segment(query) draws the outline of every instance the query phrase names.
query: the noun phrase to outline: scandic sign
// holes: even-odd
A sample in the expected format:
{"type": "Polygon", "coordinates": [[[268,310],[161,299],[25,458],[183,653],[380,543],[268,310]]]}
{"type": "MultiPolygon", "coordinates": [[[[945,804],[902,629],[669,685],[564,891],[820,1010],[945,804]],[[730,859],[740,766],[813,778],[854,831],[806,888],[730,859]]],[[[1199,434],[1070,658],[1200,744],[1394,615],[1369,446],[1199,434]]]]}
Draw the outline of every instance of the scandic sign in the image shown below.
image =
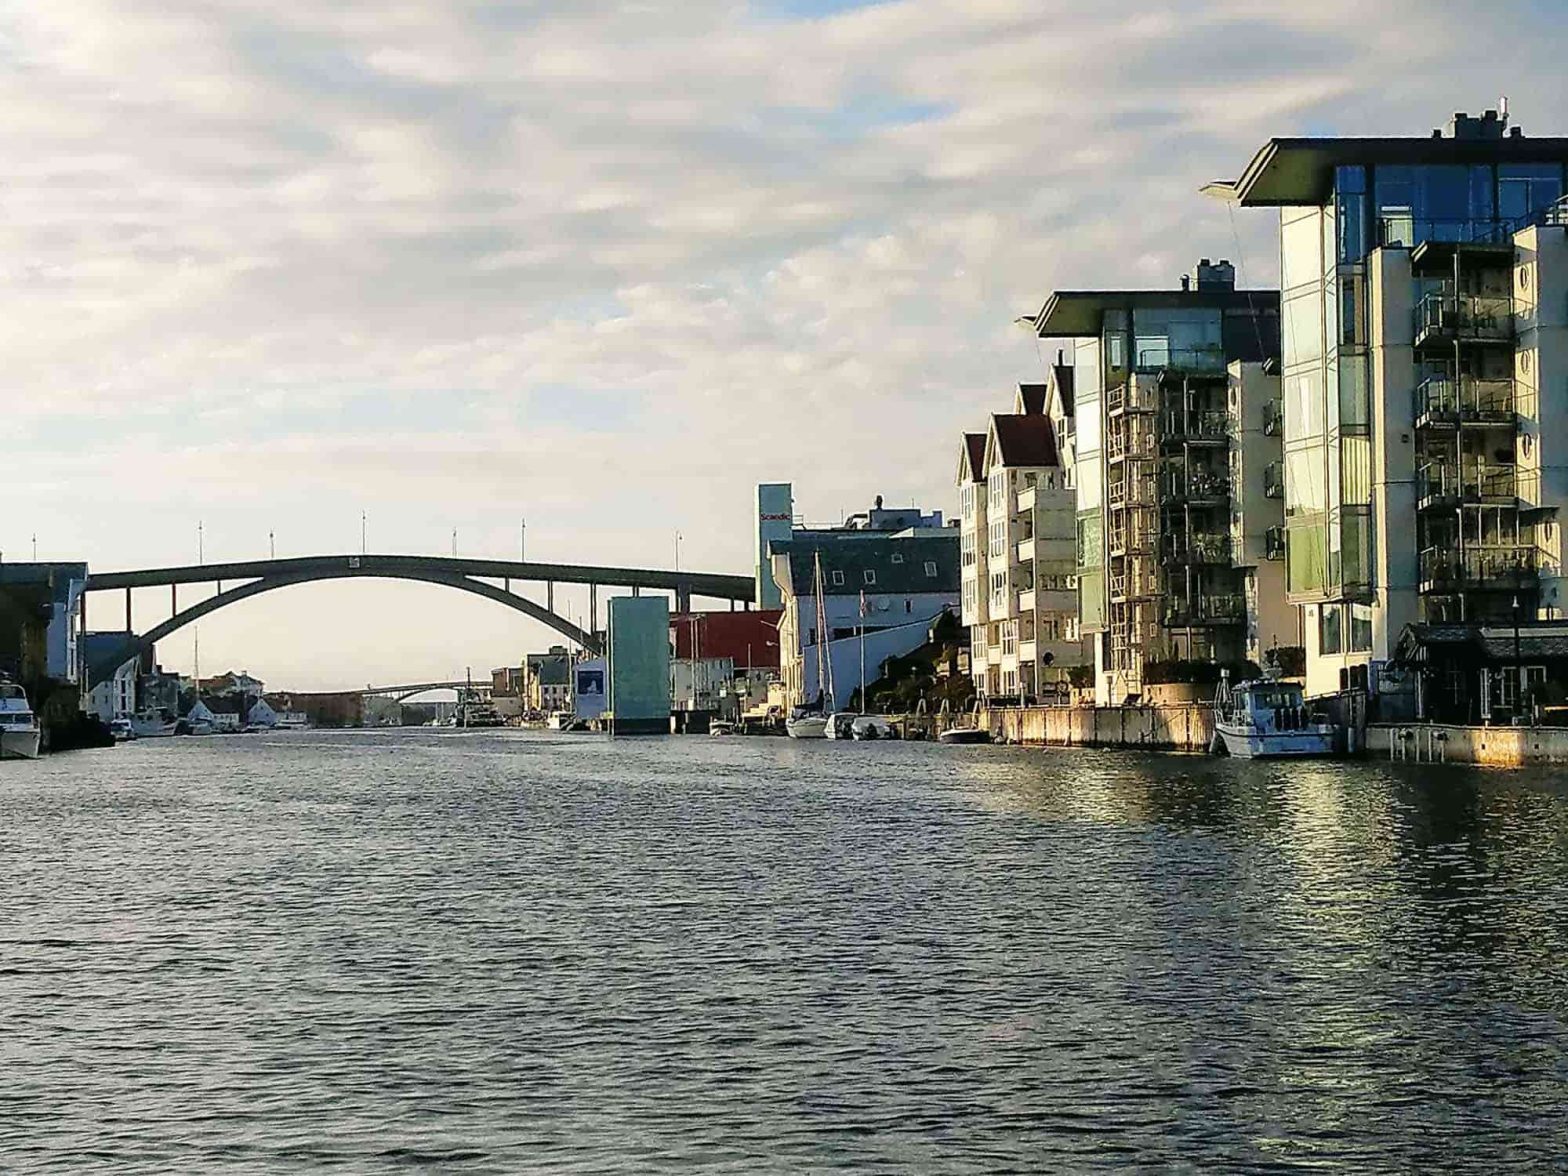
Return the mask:
{"type": "Polygon", "coordinates": [[[766,522],[773,521],[792,521],[792,516],[788,514],[761,514],[759,517],[760,521],[766,522]]]}

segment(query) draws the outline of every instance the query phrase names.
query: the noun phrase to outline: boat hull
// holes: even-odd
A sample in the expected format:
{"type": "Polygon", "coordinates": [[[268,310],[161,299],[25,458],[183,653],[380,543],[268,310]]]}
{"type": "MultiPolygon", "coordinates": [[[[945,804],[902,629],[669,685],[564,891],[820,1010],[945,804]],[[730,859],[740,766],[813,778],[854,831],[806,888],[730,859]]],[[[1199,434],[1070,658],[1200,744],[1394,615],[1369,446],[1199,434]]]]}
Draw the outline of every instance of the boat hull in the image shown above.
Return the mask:
{"type": "Polygon", "coordinates": [[[1231,757],[1242,759],[1326,758],[1336,754],[1334,728],[1323,727],[1281,732],[1261,732],[1251,729],[1220,725],[1216,729],[1216,740],[1231,757]]]}
{"type": "Polygon", "coordinates": [[[16,729],[0,731],[0,760],[27,760],[38,759],[40,754],[41,733],[37,728],[24,730],[16,729]]]}
{"type": "Polygon", "coordinates": [[[808,716],[788,719],[785,724],[786,734],[793,739],[827,739],[828,718],[821,716],[808,716]]]}
{"type": "Polygon", "coordinates": [[[986,744],[991,742],[990,731],[982,728],[954,728],[941,733],[938,737],[938,743],[949,745],[963,745],[986,744]]]}

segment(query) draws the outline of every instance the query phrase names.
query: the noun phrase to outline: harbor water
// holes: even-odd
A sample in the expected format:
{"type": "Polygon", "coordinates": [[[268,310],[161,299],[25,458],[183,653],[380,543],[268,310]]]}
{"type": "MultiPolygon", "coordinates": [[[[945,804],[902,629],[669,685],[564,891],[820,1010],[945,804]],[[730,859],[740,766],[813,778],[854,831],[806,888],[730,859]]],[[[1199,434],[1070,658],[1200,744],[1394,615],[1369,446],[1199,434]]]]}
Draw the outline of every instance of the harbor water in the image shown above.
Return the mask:
{"type": "Polygon", "coordinates": [[[149,741],[0,768],[0,1172],[130,1172],[1037,1172],[1110,1170],[1554,1172],[1568,1154],[1568,787],[1559,774],[1364,763],[1269,764],[1109,752],[697,738],[636,740],[499,731],[388,731],[149,741]]]}

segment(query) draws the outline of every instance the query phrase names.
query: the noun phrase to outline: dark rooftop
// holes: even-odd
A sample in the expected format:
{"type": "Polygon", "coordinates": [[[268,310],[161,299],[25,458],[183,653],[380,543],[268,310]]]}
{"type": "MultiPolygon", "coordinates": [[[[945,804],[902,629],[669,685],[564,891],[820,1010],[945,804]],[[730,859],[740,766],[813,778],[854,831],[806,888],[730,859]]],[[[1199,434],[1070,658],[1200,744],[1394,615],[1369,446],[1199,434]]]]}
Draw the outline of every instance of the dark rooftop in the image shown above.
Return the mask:
{"type": "Polygon", "coordinates": [[[992,432],[996,435],[998,455],[1003,465],[1010,467],[1053,467],[1059,464],[1055,435],[1050,420],[1041,415],[997,414],[992,417],[992,432]]]}

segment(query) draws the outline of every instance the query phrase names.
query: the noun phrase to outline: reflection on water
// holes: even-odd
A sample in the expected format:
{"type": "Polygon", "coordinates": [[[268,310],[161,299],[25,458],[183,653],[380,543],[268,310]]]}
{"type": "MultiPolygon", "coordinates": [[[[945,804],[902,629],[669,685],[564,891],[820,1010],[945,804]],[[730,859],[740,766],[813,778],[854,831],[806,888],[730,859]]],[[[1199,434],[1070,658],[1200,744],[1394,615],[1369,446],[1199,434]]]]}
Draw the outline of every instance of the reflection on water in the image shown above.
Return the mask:
{"type": "Polygon", "coordinates": [[[625,741],[496,732],[389,732],[153,742],[0,769],[0,1073],[0,1170],[434,1170],[1041,1172],[1095,1168],[1555,1171],[1568,1148],[1563,1094],[1568,1077],[1568,789],[1545,775],[1381,764],[1272,765],[1107,753],[706,739],[625,741]]]}

